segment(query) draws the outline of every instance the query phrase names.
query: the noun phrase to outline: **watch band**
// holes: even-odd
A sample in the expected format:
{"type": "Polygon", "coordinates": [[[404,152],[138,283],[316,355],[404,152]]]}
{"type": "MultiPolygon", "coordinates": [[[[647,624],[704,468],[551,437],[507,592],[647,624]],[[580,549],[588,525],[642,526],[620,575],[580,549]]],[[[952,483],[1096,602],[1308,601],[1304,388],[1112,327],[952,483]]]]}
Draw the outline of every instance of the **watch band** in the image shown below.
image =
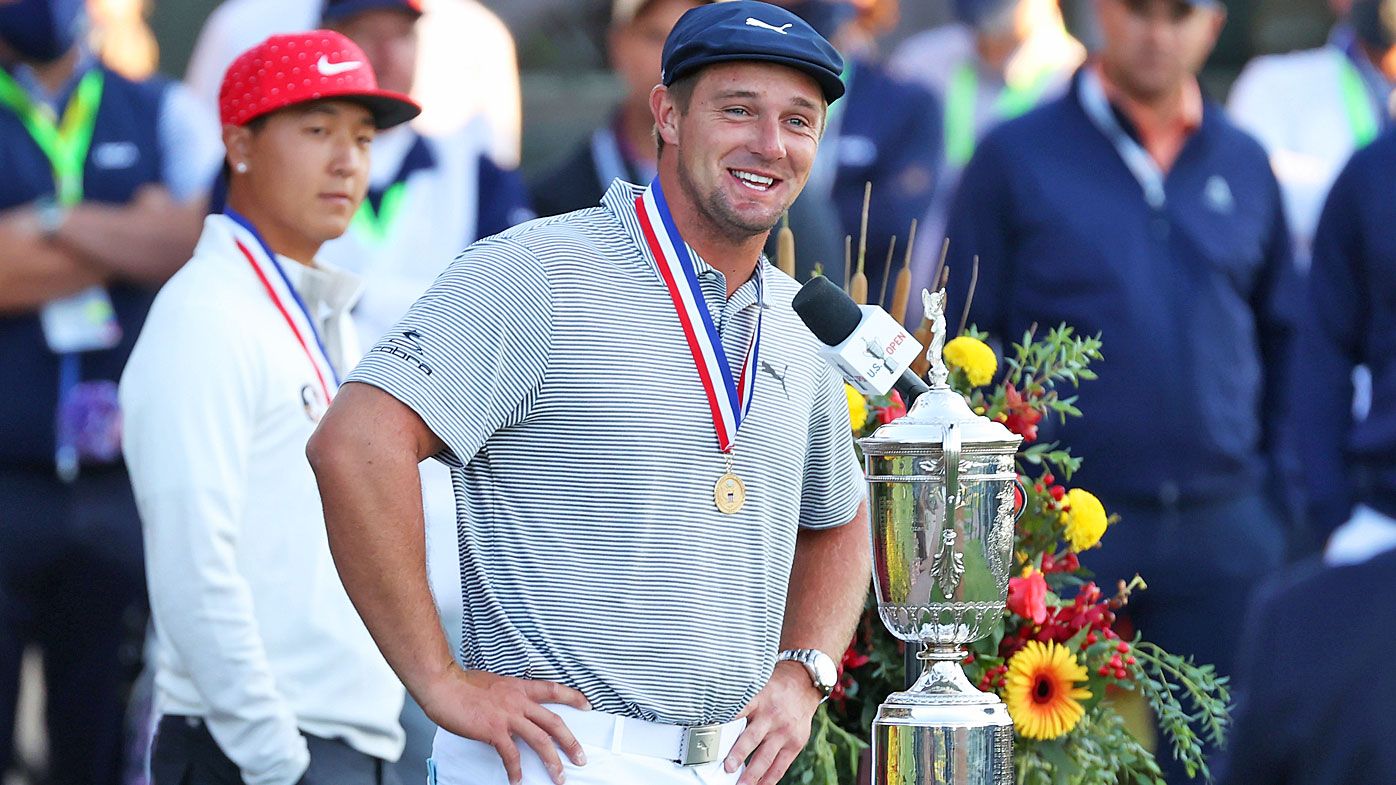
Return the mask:
{"type": "Polygon", "coordinates": [[[823,694],[823,698],[827,699],[836,684],[838,676],[838,668],[834,660],[828,655],[818,649],[794,649],[778,652],[777,661],[792,661],[797,662],[804,666],[808,672],[814,686],[823,694]]]}

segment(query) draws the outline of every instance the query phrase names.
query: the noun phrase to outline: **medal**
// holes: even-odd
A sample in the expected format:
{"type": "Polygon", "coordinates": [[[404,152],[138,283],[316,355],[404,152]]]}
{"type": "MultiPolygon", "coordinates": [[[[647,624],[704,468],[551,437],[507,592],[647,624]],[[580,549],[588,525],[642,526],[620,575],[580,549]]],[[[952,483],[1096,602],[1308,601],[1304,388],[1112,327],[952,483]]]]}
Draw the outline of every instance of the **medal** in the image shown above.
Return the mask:
{"type": "MultiPolygon", "coordinates": [[[[726,456],[726,469],[714,485],[714,502],[723,514],[734,514],[744,507],[746,493],[745,483],[732,472],[732,449],[739,427],[752,405],[761,334],[761,314],[758,308],[757,323],[747,350],[741,375],[734,380],[721,340],[708,309],[688,250],[673,221],[657,177],[644,194],[635,200],[636,213],[644,237],[673,303],[709,403],[719,448],[726,456]]],[[[756,269],[757,300],[762,303],[762,269],[759,263],[756,269]]]]}
{"type": "Polygon", "coordinates": [[[726,469],[716,482],[714,488],[714,496],[716,505],[720,512],[727,514],[735,514],[743,507],[746,499],[746,490],[744,482],[732,471],[733,458],[730,450],[727,454],[726,469]]]}
{"type": "Polygon", "coordinates": [[[742,480],[729,470],[720,477],[715,485],[714,491],[716,505],[720,512],[731,515],[741,510],[745,502],[746,494],[745,486],[742,480]]]}

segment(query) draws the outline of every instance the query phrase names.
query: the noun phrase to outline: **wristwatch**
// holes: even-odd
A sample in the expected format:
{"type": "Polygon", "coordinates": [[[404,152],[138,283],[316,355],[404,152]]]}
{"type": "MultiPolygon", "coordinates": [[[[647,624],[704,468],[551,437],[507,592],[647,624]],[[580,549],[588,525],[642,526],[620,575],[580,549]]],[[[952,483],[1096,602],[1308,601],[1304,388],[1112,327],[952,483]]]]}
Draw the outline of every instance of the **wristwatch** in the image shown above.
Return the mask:
{"type": "Polygon", "coordinates": [[[837,682],[838,676],[838,669],[834,660],[828,655],[821,651],[814,649],[794,649],[778,652],[777,661],[792,661],[797,662],[804,666],[808,672],[814,685],[822,694],[824,701],[828,698],[837,682]]]}
{"type": "Polygon", "coordinates": [[[51,198],[39,199],[36,206],[39,232],[43,239],[50,242],[54,240],[67,218],[70,211],[68,207],[51,198]]]}

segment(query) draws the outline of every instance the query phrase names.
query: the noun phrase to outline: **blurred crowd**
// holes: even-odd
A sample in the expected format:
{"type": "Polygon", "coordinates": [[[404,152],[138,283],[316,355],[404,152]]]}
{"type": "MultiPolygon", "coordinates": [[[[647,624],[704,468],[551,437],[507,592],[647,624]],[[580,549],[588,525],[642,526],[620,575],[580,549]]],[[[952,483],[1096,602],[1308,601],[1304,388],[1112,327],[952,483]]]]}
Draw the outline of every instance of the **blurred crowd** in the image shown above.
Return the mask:
{"type": "MultiPolygon", "coordinates": [[[[1219,104],[1196,80],[1227,19],[1218,0],[1094,0],[1101,45],[1090,53],[1068,30],[1056,0],[954,0],[954,20],[883,48],[897,5],[886,0],[775,0],[806,20],[846,56],[846,98],[833,106],[810,179],[790,212],[798,280],[819,272],[842,284],[862,264],[870,303],[891,306],[891,278],[905,265],[916,289],[933,286],[946,239],[951,314],[1003,341],[1064,322],[1105,340],[1099,379],[1080,388],[1080,422],[1043,425],[1042,441],[1065,439],[1085,462],[1078,479],[1124,520],[1084,562],[1109,583],[1141,573],[1149,583],[1124,619],[1164,647],[1211,663],[1238,680],[1234,741],[1216,759],[1226,782],[1391,782],[1396,776],[1380,699],[1392,690],[1376,652],[1391,649],[1394,617],[1385,589],[1396,570],[1396,278],[1396,137],[1390,131],[1396,77],[1396,0],[1332,0],[1339,21],[1320,48],[1257,57],[1219,104]],[[1361,660],[1364,678],[1347,678],[1315,655],[1336,644],[1361,660]],[[1364,761],[1371,778],[1355,778],[1340,762],[1364,761]],[[866,250],[851,254],[846,239],[866,232],[866,250]]],[[[153,557],[122,454],[121,375],[159,287],[189,259],[207,214],[223,212],[231,166],[218,119],[219,89],[235,56],[272,34],[323,27],[340,31],[363,50],[382,88],[414,96],[422,115],[373,137],[366,195],[345,235],[324,244],[316,258],[363,281],[351,315],[357,344],[372,347],[466,245],[526,220],[595,206],[613,179],[647,184],[657,173],[651,96],[668,30],[701,0],[613,0],[605,46],[623,98],[554,168],[527,181],[519,172],[520,84],[510,31],[476,0],[224,0],[204,24],[183,82],[155,75],[156,45],[135,0],[0,0],[0,525],[0,771],[25,783],[144,784],[157,706],[156,665],[146,654],[151,601],[194,589],[160,578],[187,569],[153,557]],[[46,761],[15,754],[16,718],[26,651],[42,660],[46,761]]],[[[444,465],[422,464],[429,569],[444,629],[458,646],[460,616],[454,494],[444,465]]],[[[433,727],[409,697],[401,716],[407,747],[396,765],[401,782],[423,782],[433,727]]],[[[905,321],[921,325],[917,296],[905,321]]]]}

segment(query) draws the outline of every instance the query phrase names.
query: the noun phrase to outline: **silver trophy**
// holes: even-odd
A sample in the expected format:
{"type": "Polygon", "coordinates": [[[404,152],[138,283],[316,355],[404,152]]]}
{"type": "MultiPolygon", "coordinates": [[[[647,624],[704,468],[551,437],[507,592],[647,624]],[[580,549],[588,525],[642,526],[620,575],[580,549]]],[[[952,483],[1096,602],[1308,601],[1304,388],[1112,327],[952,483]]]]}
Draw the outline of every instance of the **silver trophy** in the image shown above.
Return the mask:
{"type": "Polygon", "coordinates": [[[996,695],[975,689],[961,668],[966,645],[989,634],[1005,607],[1014,538],[1015,455],[1022,439],[1003,425],[973,413],[964,398],[947,386],[948,372],[941,357],[946,335],[943,291],[923,294],[926,316],[932,320],[934,335],[929,351],[931,388],[914,402],[908,414],[861,440],[868,484],[875,580],[880,618],[888,630],[915,651],[922,667],[919,677],[907,691],[894,693],[881,705],[873,725],[873,773],[875,785],[999,785],[1013,782],[1012,751],[1013,729],[1006,707],[996,695]]]}

